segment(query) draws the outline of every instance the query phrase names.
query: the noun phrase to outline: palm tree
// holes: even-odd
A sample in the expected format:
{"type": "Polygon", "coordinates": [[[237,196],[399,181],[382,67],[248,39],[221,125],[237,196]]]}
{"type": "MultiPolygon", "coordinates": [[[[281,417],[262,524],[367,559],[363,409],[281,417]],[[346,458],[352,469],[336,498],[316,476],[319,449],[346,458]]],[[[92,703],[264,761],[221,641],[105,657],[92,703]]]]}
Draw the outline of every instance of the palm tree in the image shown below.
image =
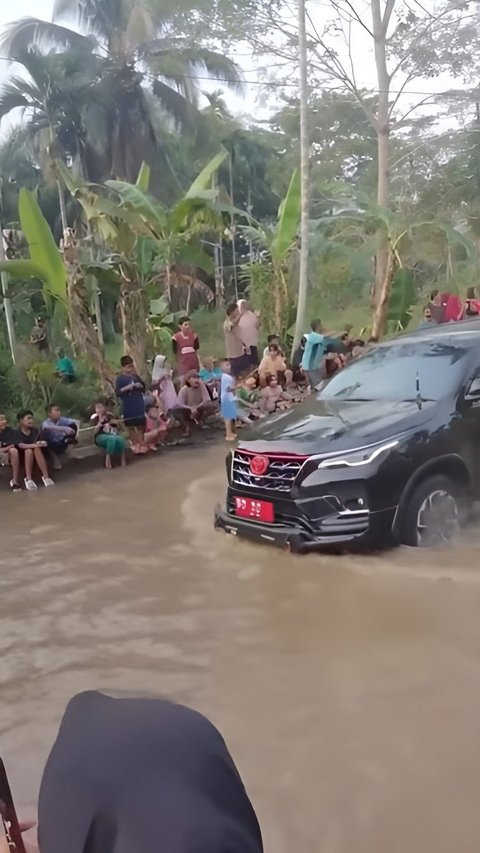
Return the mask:
{"type": "Polygon", "coordinates": [[[0,48],[13,60],[23,55],[25,49],[34,45],[42,49],[90,51],[99,70],[93,98],[97,138],[103,138],[108,159],[110,177],[134,181],[142,161],[153,163],[160,144],[155,117],[155,104],[178,125],[186,126],[194,120],[199,89],[197,77],[203,72],[213,77],[227,77],[237,86],[240,81],[237,65],[224,56],[174,34],[172,23],[174,4],[161,9],[150,0],[55,0],[52,23],[30,17],[21,19],[6,28],[0,48]],[[80,33],[60,24],[59,21],[70,21],[78,26],[80,33]]]}
{"type": "Polygon", "coordinates": [[[23,133],[30,141],[37,160],[45,173],[57,183],[63,232],[68,226],[64,191],[55,173],[54,164],[56,158],[68,156],[75,162],[80,173],[91,176],[90,163],[95,162],[94,149],[88,137],[82,117],[82,111],[86,109],[90,93],[92,76],[95,72],[95,57],[89,52],[74,50],[64,53],[41,53],[37,47],[31,45],[16,52],[16,61],[22,65],[28,76],[12,76],[0,89],[0,119],[19,108],[28,114],[23,133]],[[85,75],[88,66],[89,76],[85,75]]]}

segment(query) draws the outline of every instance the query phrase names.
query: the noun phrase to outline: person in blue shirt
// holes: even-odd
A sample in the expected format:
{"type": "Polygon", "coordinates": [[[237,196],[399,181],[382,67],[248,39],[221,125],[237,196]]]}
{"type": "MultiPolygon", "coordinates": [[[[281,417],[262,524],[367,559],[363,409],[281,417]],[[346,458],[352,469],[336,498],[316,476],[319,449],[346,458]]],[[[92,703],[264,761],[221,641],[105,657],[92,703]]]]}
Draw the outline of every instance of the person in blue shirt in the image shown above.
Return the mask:
{"type": "Polygon", "coordinates": [[[120,362],[122,371],[117,377],[115,388],[116,393],[121,403],[124,423],[128,430],[134,454],[149,452],[144,442],[144,436],[146,424],[146,417],[144,393],[146,385],[136,373],[133,358],[127,355],[122,357],[120,362]]]}
{"type": "Polygon", "coordinates": [[[222,371],[212,357],[205,357],[203,360],[203,365],[198,373],[199,377],[204,383],[206,385],[212,400],[218,400],[219,396],[222,371]]]}
{"type": "Polygon", "coordinates": [[[55,366],[56,375],[63,379],[66,382],[70,383],[75,382],[77,378],[74,363],[65,353],[64,348],[59,348],[56,352],[57,359],[55,366]]]}
{"type": "Polygon", "coordinates": [[[76,442],[78,430],[78,424],[73,420],[62,416],[60,408],[57,405],[53,404],[47,407],[47,418],[42,425],[41,436],[47,443],[47,456],[50,456],[55,470],[61,470],[61,464],[57,457],[65,453],[69,445],[76,442]]]}
{"type": "Polygon", "coordinates": [[[305,336],[306,340],[303,354],[301,364],[302,369],[312,389],[313,389],[326,377],[324,362],[326,352],[328,347],[336,343],[336,337],[326,335],[323,331],[321,320],[317,319],[311,322],[311,331],[305,336]]]}

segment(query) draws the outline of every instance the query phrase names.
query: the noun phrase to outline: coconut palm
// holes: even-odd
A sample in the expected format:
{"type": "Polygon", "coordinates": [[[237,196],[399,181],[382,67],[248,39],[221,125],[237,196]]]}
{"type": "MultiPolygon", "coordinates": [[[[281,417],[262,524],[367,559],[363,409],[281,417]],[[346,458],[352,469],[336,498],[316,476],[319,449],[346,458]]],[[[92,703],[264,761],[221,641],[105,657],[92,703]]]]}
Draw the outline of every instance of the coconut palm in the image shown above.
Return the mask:
{"type": "Polygon", "coordinates": [[[99,75],[94,95],[90,119],[95,122],[97,138],[104,140],[111,177],[134,181],[142,161],[152,163],[159,146],[155,108],[159,108],[178,125],[186,125],[193,120],[198,92],[197,76],[204,72],[213,77],[227,77],[237,85],[239,78],[237,66],[224,56],[174,34],[172,26],[173,5],[163,4],[161,10],[150,0],[55,0],[52,23],[30,17],[22,19],[6,27],[0,49],[13,59],[21,57],[27,48],[34,45],[41,49],[93,51],[99,75]],[[70,21],[78,26],[79,32],[62,25],[60,21],[70,21]]]}

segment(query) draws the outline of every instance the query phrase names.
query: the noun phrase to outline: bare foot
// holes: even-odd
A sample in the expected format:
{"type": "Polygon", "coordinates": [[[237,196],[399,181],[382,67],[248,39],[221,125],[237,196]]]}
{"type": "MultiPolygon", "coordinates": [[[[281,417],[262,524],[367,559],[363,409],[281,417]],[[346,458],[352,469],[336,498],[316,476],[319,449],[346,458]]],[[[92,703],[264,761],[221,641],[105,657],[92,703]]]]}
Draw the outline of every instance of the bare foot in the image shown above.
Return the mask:
{"type": "Polygon", "coordinates": [[[121,466],[124,467],[127,465],[126,455],[124,454],[122,454],[121,459],[121,466]]]}
{"type": "Polygon", "coordinates": [[[237,439],[237,435],[234,433],[230,434],[232,435],[226,435],[225,439],[227,440],[225,441],[229,441],[231,442],[236,440],[237,439]]]}
{"type": "Polygon", "coordinates": [[[111,457],[107,455],[105,461],[105,467],[107,470],[111,470],[112,468],[112,462],[111,457]]]}

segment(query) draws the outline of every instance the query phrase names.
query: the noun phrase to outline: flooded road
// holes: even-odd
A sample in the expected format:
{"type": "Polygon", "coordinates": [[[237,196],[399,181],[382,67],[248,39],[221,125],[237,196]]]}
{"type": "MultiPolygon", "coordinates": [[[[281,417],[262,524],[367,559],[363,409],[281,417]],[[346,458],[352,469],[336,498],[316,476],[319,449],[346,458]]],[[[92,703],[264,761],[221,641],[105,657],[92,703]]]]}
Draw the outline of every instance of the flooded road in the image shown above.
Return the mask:
{"type": "Polygon", "coordinates": [[[480,738],[480,576],[478,538],[454,551],[439,553],[402,550],[379,557],[297,557],[216,534],[212,528],[213,506],[224,494],[223,446],[180,451],[122,470],[89,473],[37,494],[0,495],[1,541],[0,598],[0,745],[21,812],[32,814],[41,772],[68,697],[86,688],[164,695],[187,703],[206,713],[222,731],[242,773],[260,819],[267,853],[475,853],[480,847],[480,738]]]}

